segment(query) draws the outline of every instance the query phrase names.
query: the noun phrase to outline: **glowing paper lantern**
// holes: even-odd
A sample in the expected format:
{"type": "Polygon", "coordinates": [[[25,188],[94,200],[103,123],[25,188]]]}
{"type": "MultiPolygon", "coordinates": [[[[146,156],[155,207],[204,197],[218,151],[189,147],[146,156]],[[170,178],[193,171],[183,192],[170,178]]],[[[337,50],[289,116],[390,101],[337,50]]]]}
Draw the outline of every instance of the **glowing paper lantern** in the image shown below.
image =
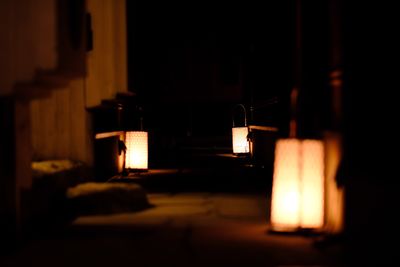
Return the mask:
{"type": "Polygon", "coordinates": [[[324,146],[322,141],[314,140],[300,140],[292,138],[279,140],[276,145],[271,207],[271,225],[273,230],[280,231],[292,231],[300,229],[313,229],[322,228],[324,221],[324,146]]]}
{"type": "Polygon", "coordinates": [[[248,127],[233,127],[232,130],[232,137],[233,149],[233,153],[249,153],[249,142],[247,138],[248,134],[248,127]]]}
{"type": "Polygon", "coordinates": [[[127,131],[125,138],[126,149],[125,168],[130,169],[148,169],[148,133],[145,131],[127,131]]]}

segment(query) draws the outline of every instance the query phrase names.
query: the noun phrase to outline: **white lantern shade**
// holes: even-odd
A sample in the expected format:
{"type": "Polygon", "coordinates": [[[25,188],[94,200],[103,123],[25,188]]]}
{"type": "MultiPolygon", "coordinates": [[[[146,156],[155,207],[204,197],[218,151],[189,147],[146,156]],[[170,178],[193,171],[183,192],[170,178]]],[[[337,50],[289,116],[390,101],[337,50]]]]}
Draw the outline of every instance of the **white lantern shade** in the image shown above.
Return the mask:
{"type": "Polygon", "coordinates": [[[324,220],[324,148],[323,141],[313,140],[283,139],[278,141],[276,145],[272,194],[271,207],[271,225],[274,230],[281,231],[289,231],[301,228],[313,229],[322,227],[324,220]]]}
{"type": "Polygon", "coordinates": [[[144,131],[127,131],[125,137],[126,151],[125,164],[125,168],[130,169],[148,169],[148,133],[144,131]]]}
{"type": "Polygon", "coordinates": [[[304,140],[302,144],[302,155],[301,182],[302,186],[301,193],[302,195],[301,228],[322,228],[324,221],[324,184],[325,186],[324,177],[324,146],[322,141],[314,140],[304,140]]]}
{"type": "Polygon", "coordinates": [[[248,127],[233,127],[232,130],[232,137],[233,149],[233,153],[249,153],[249,143],[247,138],[248,134],[248,127]]]}

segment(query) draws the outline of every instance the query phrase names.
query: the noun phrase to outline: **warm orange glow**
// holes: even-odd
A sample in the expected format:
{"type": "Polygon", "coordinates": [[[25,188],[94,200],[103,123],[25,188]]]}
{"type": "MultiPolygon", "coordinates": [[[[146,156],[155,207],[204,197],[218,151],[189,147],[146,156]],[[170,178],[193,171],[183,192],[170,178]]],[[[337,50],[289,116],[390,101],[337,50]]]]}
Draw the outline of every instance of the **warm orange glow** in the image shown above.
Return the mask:
{"type": "Polygon", "coordinates": [[[302,144],[302,168],[301,179],[302,187],[301,191],[302,197],[302,207],[301,228],[318,228],[323,226],[324,216],[324,146],[322,141],[312,140],[304,140],[302,144]]]}
{"type": "Polygon", "coordinates": [[[248,127],[233,127],[232,130],[232,137],[233,149],[233,153],[249,153],[249,143],[247,138],[248,132],[248,127]]]}
{"type": "Polygon", "coordinates": [[[125,164],[125,168],[130,169],[148,169],[148,133],[144,131],[130,131],[126,133],[126,139],[125,141],[127,149],[126,152],[125,164]]]}
{"type": "Polygon", "coordinates": [[[325,224],[324,229],[328,232],[334,234],[339,233],[343,231],[344,223],[344,188],[339,186],[336,179],[338,170],[342,157],[342,138],[340,134],[336,133],[329,132],[325,134],[325,145],[326,149],[325,160],[325,168],[326,184],[325,197],[326,201],[325,224]]]}
{"type": "Polygon", "coordinates": [[[279,140],[276,145],[273,182],[271,214],[271,224],[276,228],[297,228],[300,220],[300,195],[299,197],[300,189],[300,182],[298,173],[299,161],[300,141],[293,139],[288,139],[286,140],[279,140]]]}
{"type": "Polygon", "coordinates": [[[312,140],[284,139],[278,141],[276,145],[273,184],[271,208],[271,224],[274,230],[282,230],[284,231],[295,230],[299,228],[319,228],[323,226],[324,216],[324,147],[322,141],[312,140]]]}

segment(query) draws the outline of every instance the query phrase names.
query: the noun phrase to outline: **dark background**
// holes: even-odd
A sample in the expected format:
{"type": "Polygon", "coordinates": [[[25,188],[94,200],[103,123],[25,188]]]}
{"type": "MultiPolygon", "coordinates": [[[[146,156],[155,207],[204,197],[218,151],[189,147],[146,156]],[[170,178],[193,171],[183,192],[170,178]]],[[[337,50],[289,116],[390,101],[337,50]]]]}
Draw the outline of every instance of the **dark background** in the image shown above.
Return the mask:
{"type": "MultiPolygon", "coordinates": [[[[303,1],[300,23],[296,23],[296,1],[282,0],[263,3],[256,1],[241,1],[229,4],[218,1],[190,1],[186,2],[170,1],[155,4],[147,1],[127,1],[128,23],[128,57],[129,89],[137,94],[147,103],[157,104],[164,113],[175,108],[179,110],[162,121],[170,121],[171,117],[190,122],[190,118],[179,118],[176,113],[201,113],[205,118],[219,117],[211,123],[222,134],[229,133],[232,122],[229,118],[236,103],[242,103],[246,105],[249,121],[258,125],[277,126],[282,137],[288,136],[290,112],[290,92],[295,84],[302,88],[299,97],[298,115],[299,135],[306,137],[319,137],[322,129],[330,127],[330,103],[329,72],[332,68],[332,34],[329,1],[303,1]],[[299,25],[301,30],[300,48],[296,46],[296,29],[299,25]]],[[[210,122],[192,119],[191,124],[205,124],[210,122]]]]}
{"type": "MultiPolygon", "coordinates": [[[[145,102],[168,106],[164,111],[176,108],[182,112],[198,114],[206,118],[218,117],[221,121],[211,120],[211,124],[222,134],[230,132],[232,107],[239,103],[245,104],[248,112],[250,112],[250,106],[259,107],[253,115],[254,122],[270,126],[279,124],[285,129],[282,119],[288,116],[287,98],[293,82],[294,28],[294,6],[292,1],[271,1],[266,5],[259,2],[220,3],[219,1],[188,1],[183,3],[171,1],[154,4],[146,1],[128,1],[128,44],[129,88],[140,96],[145,102]],[[264,104],[277,97],[281,100],[280,113],[277,105],[269,106],[264,104]]],[[[202,120],[193,119],[191,124],[205,124],[202,120]]]]}
{"type": "MultiPolygon", "coordinates": [[[[398,107],[399,47],[397,36],[400,23],[395,4],[389,1],[301,1],[301,20],[296,20],[296,1],[284,0],[252,3],[246,2],[223,4],[210,2],[153,4],[143,1],[128,1],[129,77],[129,88],[147,101],[168,104],[162,111],[174,106],[182,113],[191,114],[192,108],[186,110],[181,107],[206,106],[198,117],[219,117],[211,124],[222,133],[229,134],[231,123],[226,123],[230,109],[235,103],[245,103],[247,108],[261,106],[250,117],[255,124],[277,126],[281,137],[287,137],[290,114],[290,91],[296,84],[300,89],[297,115],[299,137],[320,137],[325,130],[337,131],[343,138],[343,157],[337,177],[338,183],[346,186],[346,228],[349,233],[357,235],[361,254],[377,252],[378,245],[386,246],[392,229],[399,228],[393,225],[392,210],[396,209],[395,190],[398,185],[396,155],[398,144],[397,137],[398,107]],[[333,89],[329,83],[329,74],[336,70],[342,72],[341,103],[341,114],[333,114],[333,89]],[[279,104],[266,107],[262,104],[276,96],[279,104]],[[210,109],[214,105],[225,109],[210,109]]],[[[209,121],[195,120],[188,114],[190,123],[196,125],[206,125],[209,121]]]]}

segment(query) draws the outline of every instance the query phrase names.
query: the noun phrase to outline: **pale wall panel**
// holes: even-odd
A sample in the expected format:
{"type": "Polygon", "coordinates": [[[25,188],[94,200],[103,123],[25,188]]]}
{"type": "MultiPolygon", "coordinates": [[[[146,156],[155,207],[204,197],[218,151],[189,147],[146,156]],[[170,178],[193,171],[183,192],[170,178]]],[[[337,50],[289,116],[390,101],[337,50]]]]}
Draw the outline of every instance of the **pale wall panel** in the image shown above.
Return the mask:
{"type": "Polygon", "coordinates": [[[115,38],[118,42],[118,45],[114,47],[115,57],[114,65],[115,77],[115,87],[118,92],[123,92],[127,91],[127,70],[127,34],[126,11],[126,1],[122,0],[114,1],[114,15],[116,16],[114,20],[114,29],[115,38]]]}
{"type": "Polygon", "coordinates": [[[53,91],[50,97],[32,101],[31,106],[32,136],[34,159],[50,159],[67,158],[92,164],[92,135],[89,115],[85,108],[100,104],[101,100],[113,98],[117,92],[127,91],[126,31],[125,0],[87,0],[88,11],[92,14],[93,39],[94,47],[93,51],[87,53],[88,61],[88,74],[86,78],[72,80],[66,88],[53,91]]]}
{"type": "Polygon", "coordinates": [[[13,31],[9,30],[13,28],[14,21],[13,16],[14,10],[13,6],[14,4],[12,0],[5,0],[0,2],[0,60],[0,96],[2,95],[11,94],[12,90],[13,80],[13,72],[14,68],[13,63],[13,31]]]}
{"type": "Polygon", "coordinates": [[[54,152],[57,158],[61,158],[65,157],[70,158],[70,148],[73,143],[70,138],[71,134],[71,118],[70,114],[72,111],[70,107],[72,101],[73,103],[75,99],[70,99],[70,88],[63,90],[58,90],[54,91],[54,111],[55,135],[53,141],[53,145],[55,149],[54,152]]]}
{"type": "MultiPolygon", "coordinates": [[[[31,102],[31,114],[32,132],[32,136],[33,156],[34,160],[54,159],[58,159],[59,157],[57,142],[58,131],[56,123],[56,111],[57,101],[55,94],[52,94],[50,97],[42,99],[38,99],[31,102]]],[[[64,118],[58,117],[61,121],[64,118]]]]}
{"type": "Polygon", "coordinates": [[[55,10],[56,0],[0,0],[0,95],[12,94],[15,83],[20,82],[28,82],[32,80],[35,74],[38,69],[53,69],[57,66],[56,35],[56,15],[55,10]]]}
{"type": "Polygon", "coordinates": [[[85,92],[83,89],[85,86],[85,79],[78,79],[71,82],[69,88],[70,100],[71,98],[70,107],[70,152],[69,150],[70,158],[77,160],[87,163],[91,165],[93,161],[92,150],[92,146],[91,142],[92,136],[91,127],[89,119],[89,115],[85,107],[85,92]]]}
{"type": "Polygon", "coordinates": [[[42,99],[38,99],[31,102],[32,139],[34,160],[57,159],[70,159],[84,162],[90,164],[92,163],[91,136],[89,117],[85,107],[84,79],[77,79],[72,81],[67,88],[54,91],[50,97],[42,99]]]}
{"type": "Polygon", "coordinates": [[[88,55],[88,75],[86,83],[86,93],[87,91],[86,105],[89,107],[95,106],[101,103],[101,100],[113,98],[117,92],[122,92],[127,91],[127,74],[126,27],[125,0],[87,0],[88,10],[92,14],[93,43],[94,49],[88,55]]]}

